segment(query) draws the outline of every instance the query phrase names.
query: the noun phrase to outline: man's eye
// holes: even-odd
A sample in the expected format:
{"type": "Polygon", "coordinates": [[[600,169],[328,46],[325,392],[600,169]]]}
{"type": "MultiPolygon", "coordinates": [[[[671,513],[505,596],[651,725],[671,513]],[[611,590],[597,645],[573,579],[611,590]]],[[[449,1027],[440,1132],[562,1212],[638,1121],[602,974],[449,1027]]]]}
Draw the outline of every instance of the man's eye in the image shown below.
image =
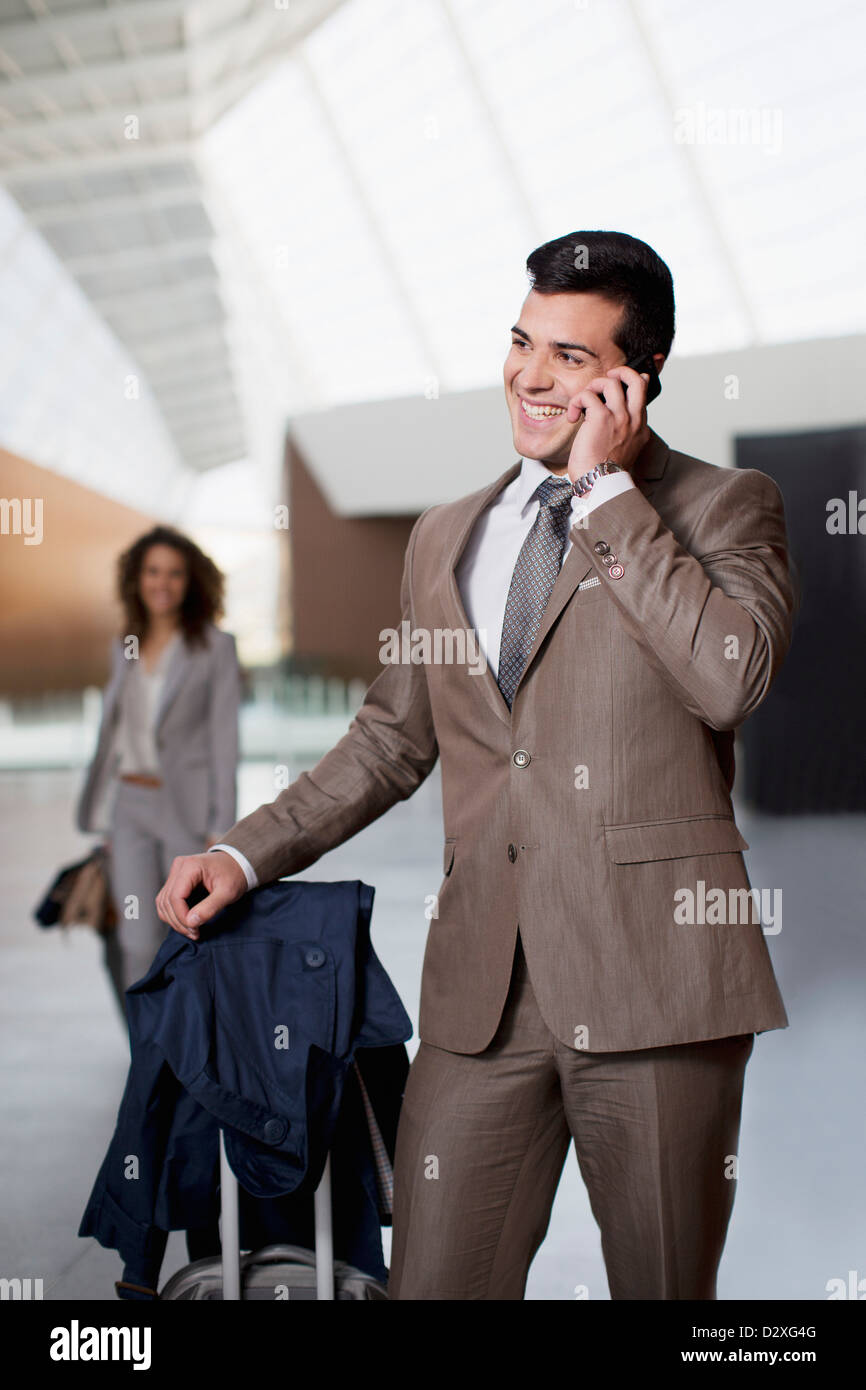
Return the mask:
{"type": "Polygon", "coordinates": [[[585,363],[581,360],[568,353],[563,352],[560,355],[569,362],[579,366],[585,365],[585,363]]]}

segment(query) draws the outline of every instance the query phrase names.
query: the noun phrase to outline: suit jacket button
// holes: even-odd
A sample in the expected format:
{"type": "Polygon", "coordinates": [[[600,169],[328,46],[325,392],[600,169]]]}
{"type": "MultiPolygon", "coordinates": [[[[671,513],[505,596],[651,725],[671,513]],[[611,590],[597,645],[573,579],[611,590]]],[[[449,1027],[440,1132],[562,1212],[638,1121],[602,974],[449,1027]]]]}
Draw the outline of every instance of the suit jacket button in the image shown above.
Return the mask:
{"type": "Polygon", "coordinates": [[[516,767],[523,768],[527,766],[531,760],[531,755],[525,750],[516,750],[513,756],[513,762],[516,767]]]}
{"type": "Polygon", "coordinates": [[[265,1142],[271,1144],[278,1144],[284,1139],[287,1129],[287,1125],[285,1121],[277,1118],[271,1118],[265,1123],[262,1133],[265,1142]]]}
{"type": "Polygon", "coordinates": [[[508,858],[511,863],[515,863],[517,856],[517,850],[513,844],[509,844],[507,852],[508,858]]]}
{"type": "Polygon", "coordinates": [[[594,552],[600,555],[604,555],[608,553],[611,547],[604,541],[599,541],[594,544],[594,552]]]}
{"type": "Polygon", "coordinates": [[[620,564],[615,564],[610,567],[608,574],[611,579],[617,580],[624,576],[624,567],[620,564]]]}
{"type": "Polygon", "coordinates": [[[614,552],[610,552],[603,557],[603,562],[606,566],[610,567],[618,563],[618,557],[614,552]]]}
{"type": "Polygon", "coordinates": [[[324,951],[315,947],[308,950],[305,955],[305,963],[312,968],[318,968],[323,964],[326,958],[324,951]]]}

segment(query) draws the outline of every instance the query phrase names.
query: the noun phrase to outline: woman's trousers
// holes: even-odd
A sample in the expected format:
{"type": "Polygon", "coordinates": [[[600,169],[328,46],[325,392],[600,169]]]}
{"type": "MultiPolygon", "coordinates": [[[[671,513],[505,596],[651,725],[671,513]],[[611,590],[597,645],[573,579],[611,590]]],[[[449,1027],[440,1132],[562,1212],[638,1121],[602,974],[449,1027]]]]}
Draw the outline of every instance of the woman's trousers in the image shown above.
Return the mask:
{"type": "Polygon", "coordinates": [[[172,861],[177,856],[200,853],[206,848],[202,837],[195,836],[181,823],[164,786],[153,787],[120,780],[112,813],[109,865],[112,893],[117,913],[117,929],[106,938],[105,961],[124,1019],[126,1015],[124,992],[133,983],[145,975],[169,928],[157,916],[155,897],[168,877],[172,861]]]}

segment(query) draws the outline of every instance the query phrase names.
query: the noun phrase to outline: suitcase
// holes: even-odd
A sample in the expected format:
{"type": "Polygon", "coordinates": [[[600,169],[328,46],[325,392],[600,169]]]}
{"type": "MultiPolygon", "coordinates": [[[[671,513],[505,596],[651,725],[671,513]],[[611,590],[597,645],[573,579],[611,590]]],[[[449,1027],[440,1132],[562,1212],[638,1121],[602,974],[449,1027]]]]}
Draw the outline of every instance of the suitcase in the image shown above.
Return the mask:
{"type": "Polygon", "coordinates": [[[330,1157],[326,1161],[322,1177],[314,1195],[315,1255],[301,1246],[271,1245],[244,1256],[240,1254],[238,1191],[237,1180],[227,1160],[222,1129],[220,1132],[221,1257],[202,1259],[189,1264],[169,1278],[159,1295],[160,1301],[388,1300],[387,1290],[380,1281],[333,1256],[330,1171],[330,1157]]]}

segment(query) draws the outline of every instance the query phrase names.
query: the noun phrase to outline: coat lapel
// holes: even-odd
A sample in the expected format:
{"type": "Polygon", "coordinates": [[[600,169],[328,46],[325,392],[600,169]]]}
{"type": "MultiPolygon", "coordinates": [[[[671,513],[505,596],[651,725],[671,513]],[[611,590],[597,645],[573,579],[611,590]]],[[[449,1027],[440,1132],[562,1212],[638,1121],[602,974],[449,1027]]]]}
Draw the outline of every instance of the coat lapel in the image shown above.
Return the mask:
{"type": "Polygon", "coordinates": [[[113,668],[110,679],[105,691],[102,716],[103,729],[106,735],[119,707],[120,699],[128,673],[130,663],[124,658],[122,641],[118,639],[114,652],[113,668]]]}
{"type": "MultiPolygon", "coordinates": [[[[474,630],[464,609],[456,576],[456,569],[476,522],[485,509],[494,499],[520,472],[521,464],[520,459],[505,471],[494,483],[475,496],[471,506],[468,510],[446,557],[443,603],[449,618],[448,626],[457,631],[469,632],[474,630]]],[[[499,719],[510,725],[511,713],[488,664],[485,660],[483,674],[468,676],[499,719]]]]}
{"type": "MultiPolygon", "coordinates": [[[[451,546],[446,559],[446,579],[442,599],[450,618],[450,626],[457,630],[472,631],[472,626],[464,609],[456,577],[456,569],[477,520],[495,498],[520,472],[521,464],[518,460],[492,484],[475,497],[451,546]]],[[[573,543],[554,585],[534,643],[517,688],[526,676],[542,643],[580,583],[595,569],[593,562],[588,563],[581,548],[573,543]]],[[[669,454],[668,445],[651,429],[650,438],[636,461],[633,471],[634,482],[649,500],[664,473],[669,454]]],[[[483,675],[471,677],[497,717],[510,726],[511,713],[489,666],[486,662],[483,675]]]]}
{"type": "MultiPolygon", "coordinates": [[[[515,698],[522,682],[529,670],[542,643],[580,583],[595,571],[595,563],[587,560],[582,548],[574,543],[557,577],[529,656],[515,691],[515,698]]],[[[649,501],[664,472],[669,454],[668,446],[651,430],[651,437],[637,458],[633,471],[634,482],[649,501]]],[[[576,524],[572,529],[572,542],[579,529],[576,524]]]]}
{"type": "Polygon", "coordinates": [[[158,728],[170,704],[183,684],[188,672],[193,657],[181,632],[168,659],[168,664],[160,698],[157,707],[153,728],[158,728]]]}

